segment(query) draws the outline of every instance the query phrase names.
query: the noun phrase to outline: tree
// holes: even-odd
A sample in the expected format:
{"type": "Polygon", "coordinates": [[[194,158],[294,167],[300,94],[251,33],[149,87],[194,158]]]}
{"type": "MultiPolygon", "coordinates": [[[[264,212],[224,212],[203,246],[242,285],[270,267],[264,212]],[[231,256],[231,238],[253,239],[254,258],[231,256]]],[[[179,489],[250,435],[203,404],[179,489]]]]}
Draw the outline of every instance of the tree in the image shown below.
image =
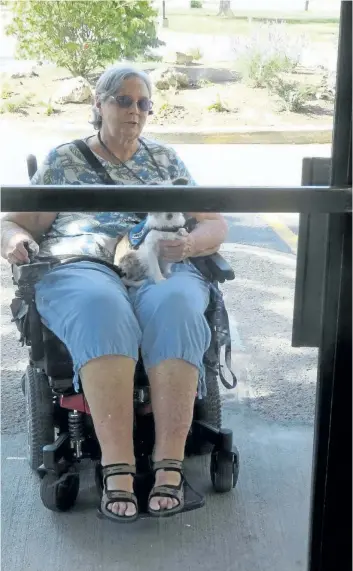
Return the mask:
{"type": "Polygon", "coordinates": [[[148,47],[158,45],[155,22],[157,13],[151,6],[149,0],[126,0],[110,1],[88,0],[90,1],[74,0],[44,1],[38,0],[14,0],[5,3],[13,11],[13,20],[6,30],[7,35],[14,35],[18,41],[17,56],[26,58],[50,61],[69,70],[73,75],[86,77],[90,71],[118,60],[123,57],[134,57],[141,54],[148,47]]]}
{"type": "Polygon", "coordinates": [[[223,15],[227,17],[234,17],[234,14],[231,9],[231,1],[229,0],[220,0],[219,6],[219,10],[217,16],[221,16],[223,15]]]}

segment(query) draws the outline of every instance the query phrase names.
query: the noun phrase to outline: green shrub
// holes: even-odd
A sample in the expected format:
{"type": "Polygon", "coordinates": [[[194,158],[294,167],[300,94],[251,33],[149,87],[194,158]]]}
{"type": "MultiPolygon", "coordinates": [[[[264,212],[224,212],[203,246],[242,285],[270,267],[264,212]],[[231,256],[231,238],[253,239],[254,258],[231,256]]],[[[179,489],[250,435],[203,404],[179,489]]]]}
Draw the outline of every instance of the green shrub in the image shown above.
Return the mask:
{"type": "Polygon", "coordinates": [[[294,112],[302,112],[307,102],[313,99],[316,89],[314,86],[303,85],[299,82],[286,79],[277,76],[271,87],[271,91],[278,96],[281,102],[283,110],[294,112]]]}
{"type": "Polygon", "coordinates": [[[213,84],[209,79],[205,78],[200,78],[197,82],[197,86],[201,88],[204,87],[209,87],[213,85],[213,84]]]}
{"type": "Polygon", "coordinates": [[[24,105],[20,102],[16,102],[6,101],[5,103],[1,105],[1,112],[4,113],[6,112],[14,114],[23,112],[26,106],[24,105]]]}
{"type": "MultiPolygon", "coordinates": [[[[28,93],[20,97],[15,97],[9,100],[5,100],[5,101],[1,106],[1,114],[6,112],[15,114],[16,113],[20,113],[25,114],[28,107],[32,105],[32,101],[34,94],[28,93]]],[[[6,98],[1,98],[4,99],[6,98]]]]}
{"type": "Polygon", "coordinates": [[[55,111],[51,103],[48,103],[45,110],[45,114],[48,116],[50,116],[55,113],[55,111]]]}
{"type": "Polygon", "coordinates": [[[254,87],[263,88],[269,86],[276,76],[280,73],[293,72],[300,63],[303,49],[303,40],[297,39],[294,41],[289,35],[285,24],[270,23],[270,24],[261,25],[245,44],[234,45],[237,59],[236,66],[246,81],[254,87]]]}
{"type": "Polygon", "coordinates": [[[38,60],[48,60],[58,66],[68,69],[73,75],[86,77],[91,71],[123,58],[131,58],[143,53],[147,47],[157,45],[155,21],[157,14],[148,0],[134,0],[134,2],[125,2],[108,0],[102,1],[62,0],[51,1],[29,0],[6,1],[6,6],[13,12],[13,20],[6,30],[6,34],[16,36],[18,49],[18,56],[38,60]]]}
{"type": "Polygon", "coordinates": [[[209,105],[207,108],[208,111],[213,111],[218,113],[229,112],[229,109],[221,99],[220,95],[218,93],[216,101],[209,105]]]}
{"type": "Polygon", "coordinates": [[[247,57],[243,59],[244,70],[243,74],[248,82],[254,87],[261,88],[268,87],[274,79],[278,73],[289,72],[293,71],[294,67],[291,61],[285,56],[278,54],[274,54],[271,56],[267,56],[266,54],[254,51],[247,57]]]}
{"type": "Polygon", "coordinates": [[[202,1],[198,0],[191,0],[190,3],[190,8],[195,9],[201,9],[203,5],[202,6],[202,1]]]}
{"type": "Polygon", "coordinates": [[[4,100],[7,99],[9,99],[13,94],[13,92],[12,92],[7,84],[3,84],[0,95],[0,98],[4,100]]]}

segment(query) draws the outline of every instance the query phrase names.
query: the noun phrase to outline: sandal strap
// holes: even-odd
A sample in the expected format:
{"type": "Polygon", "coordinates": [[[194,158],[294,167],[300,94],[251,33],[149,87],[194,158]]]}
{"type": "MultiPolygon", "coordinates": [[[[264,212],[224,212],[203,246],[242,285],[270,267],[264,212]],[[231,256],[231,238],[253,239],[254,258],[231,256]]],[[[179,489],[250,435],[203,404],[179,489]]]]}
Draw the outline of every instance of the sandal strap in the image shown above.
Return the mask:
{"type": "Polygon", "coordinates": [[[165,459],[163,460],[154,462],[153,464],[153,468],[154,472],[155,472],[159,470],[172,471],[176,471],[181,473],[183,469],[183,461],[172,459],[165,459]]]}
{"type": "Polygon", "coordinates": [[[135,494],[127,491],[119,490],[108,490],[104,492],[103,499],[106,506],[116,501],[121,502],[130,502],[137,506],[137,499],[135,494]]]}
{"type": "Polygon", "coordinates": [[[103,485],[106,486],[106,481],[108,477],[113,476],[125,475],[129,475],[136,476],[136,466],[123,463],[119,463],[117,464],[112,464],[104,466],[102,468],[103,485]]]}
{"type": "Polygon", "coordinates": [[[167,497],[171,498],[176,499],[180,502],[182,498],[184,491],[183,486],[183,482],[182,480],[178,486],[172,485],[165,485],[155,486],[151,491],[150,495],[150,499],[153,497],[167,497]]]}

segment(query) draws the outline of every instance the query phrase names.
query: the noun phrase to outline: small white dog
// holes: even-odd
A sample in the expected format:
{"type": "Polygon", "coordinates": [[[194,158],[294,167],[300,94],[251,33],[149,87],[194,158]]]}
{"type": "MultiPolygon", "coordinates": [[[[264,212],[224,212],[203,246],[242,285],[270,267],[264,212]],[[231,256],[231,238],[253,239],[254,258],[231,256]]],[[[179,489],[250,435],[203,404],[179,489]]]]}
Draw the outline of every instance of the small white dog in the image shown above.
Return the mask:
{"type": "Polygon", "coordinates": [[[143,231],[145,237],[138,249],[130,250],[118,259],[118,253],[116,252],[114,264],[118,266],[122,274],[122,280],[125,285],[139,287],[146,278],[150,278],[156,283],[166,279],[170,273],[171,263],[165,261],[160,258],[159,243],[162,240],[174,240],[188,234],[187,230],[184,227],[186,221],[185,216],[181,213],[148,213],[143,231]]]}

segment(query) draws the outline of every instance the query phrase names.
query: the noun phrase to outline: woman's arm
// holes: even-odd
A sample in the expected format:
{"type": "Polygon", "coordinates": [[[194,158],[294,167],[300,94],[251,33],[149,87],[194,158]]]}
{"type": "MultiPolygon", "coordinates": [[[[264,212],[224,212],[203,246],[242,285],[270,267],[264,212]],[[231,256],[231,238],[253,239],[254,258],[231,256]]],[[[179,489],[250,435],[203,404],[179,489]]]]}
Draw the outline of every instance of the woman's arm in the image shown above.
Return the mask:
{"type": "Polygon", "coordinates": [[[221,245],[224,241],[226,239],[228,227],[226,220],[220,213],[190,213],[190,216],[195,219],[198,223],[194,230],[190,233],[189,237],[191,252],[188,257],[195,257],[207,255],[210,255],[218,251],[221,245]]]}
{"type": "Polygon", "coordinates": [[[42,235],[48,231],[57,216],[57,213],[13,213],[5,216],[1,221],[1,256],[11,263],[29,263],[28,254],[24,246],[24,242],[29,242],[34,250],[38,249],[37,245],[42,235]]]}
{"type": "MultiPolygon", "coordinates": [[[[42,237],[49,229],[52,225],[58,213],[30,212],[17,212],[5,215],[1,221],[1,255],[11,263],[29,263],[28,254],[24,246],[24,242],[29,242],[33,251],[37,251],[39,243],[42,237]]],[[[56,159],[56,152],[54,149],[46,158],[31,180],[32,185],[40,184],[47,185],[54,184],[52,165],[56,159]]]]}

